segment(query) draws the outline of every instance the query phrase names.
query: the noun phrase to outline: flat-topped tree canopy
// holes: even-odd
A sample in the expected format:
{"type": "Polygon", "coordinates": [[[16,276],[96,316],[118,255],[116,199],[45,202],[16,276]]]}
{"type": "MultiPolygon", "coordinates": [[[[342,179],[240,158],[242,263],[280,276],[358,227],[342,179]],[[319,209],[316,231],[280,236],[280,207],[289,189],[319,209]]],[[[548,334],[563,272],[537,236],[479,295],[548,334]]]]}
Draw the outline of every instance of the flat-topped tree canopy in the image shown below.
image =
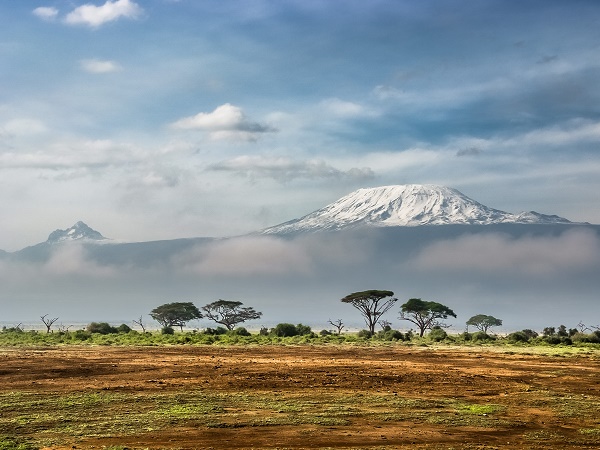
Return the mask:
{"type": "Polygon", "coordinates": [[[439,320],[446,319],[450,316],[457,317],[453,310],[446,306],[440,303],[431,301],[425,301],[419,298],[411,298],[401,306],[400,319],[409,321],[415,324],[419,329],[421,338],[427,329],[431,329],[436,326],[444,327],[445,325],[439,320]]]}
{"type": "Polygon", "coordinates": [[[375,327],[383,314],[389,310],[395,303],[398,299],[393,297],[394,292],[386,290],[369,290],[352,293],[341,299],[342,303],[348,303],[355,307],[362,314],[371,335],[375,334],[375,327]]]}
{"type": "Polygon", "coordinates": [[[155,308],[151,311],[150,316],[164,327],[169,327],[178,326],[181,330],[185,324],[189,321],[202,318],[203,316],[199,309],[191,302],[174,302],[170,303],[164,304],[155,308]]]}
{"type": "Polygon", "coordinates": [[[220,299],[201,308],[204,311],[207,318],[219,324],[223,325],[229,330],[233,330],[236,325],[243,322],[260,318],[262,313],[254,310],[252,307],[242,307],[243,303],[239,301],[232,301],[220,299]]]}
{"type": "Polygon", "coordinates": [[[491,328],[497,326],[502,326],[502,320],[489,315],[479,314],[471,317],[465,324],[470,325],[477,327],[476,328],[480,331],[487,334],[487,331],[491,328]]]}

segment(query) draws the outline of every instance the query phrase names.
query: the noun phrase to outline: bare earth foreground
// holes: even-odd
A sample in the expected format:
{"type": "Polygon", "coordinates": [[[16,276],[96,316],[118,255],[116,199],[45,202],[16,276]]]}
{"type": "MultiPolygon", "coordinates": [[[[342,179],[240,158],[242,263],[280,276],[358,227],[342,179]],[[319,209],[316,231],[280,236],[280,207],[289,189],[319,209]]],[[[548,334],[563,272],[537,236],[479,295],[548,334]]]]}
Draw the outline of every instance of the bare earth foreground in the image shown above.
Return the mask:
{"type": "Polygon", "coordinates": [[[229,448],[470,448],[475,449],[508,448],[554,449],[597,448],[600,444],[600,353],[593,351],[540,355],[494,349],[429,348],[400,346],[378,347],[338,346],[274,346],[74,347],[0,349],[0,435],[20,439],[38,448],[229,448]]]}

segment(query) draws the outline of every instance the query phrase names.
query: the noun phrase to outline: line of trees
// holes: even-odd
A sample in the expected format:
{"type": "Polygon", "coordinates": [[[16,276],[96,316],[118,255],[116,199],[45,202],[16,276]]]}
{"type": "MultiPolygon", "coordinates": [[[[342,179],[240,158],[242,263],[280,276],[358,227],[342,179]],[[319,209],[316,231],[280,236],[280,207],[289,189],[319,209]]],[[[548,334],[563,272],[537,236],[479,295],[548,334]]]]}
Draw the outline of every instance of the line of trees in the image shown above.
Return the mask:
{"type": "MultiPolygon", "coordinates": [[[[390,310],[398,300],[392,291],[384,290],[369,290],[352,293],[342,298],[341,302],[350,304],[360,312],[364,319],[370,334],[375,335],[375,327],[379,322],[385,330],[387,322],[382,319],[383,314],[390,310]]],[[[419,336],[423,337],[426,330],[431,330],[435,328],[445,328],[449,326],[442,321],[450,317],[458,317],[448,306],[432,301],[425,301],[419,298],[411,298],[405,303],[401,305],[399,319],[411,322],[418,328],[419,336]]],[[[472,325],[482,332],[487,334],[488,330],[495,326],[502,326],[502,320],[488,315],[479,314],[467,320],[467,326],[472,325]]]]}
{"type": "Polygon", "coordinates": [[[243,307],[243,302],[219,299],[202,307],[202,312],[191,302],[176,302],[164,304],[154,308],[149,315],[166,329],[171,329],[176,326],[183,330],[183,328],[189,321],[199,319],[205,317],[223,326],[228,330],[233,330],[236,326],[249,320],[259,319],[263,314],[250,307],[243,307]]]}
{"type": "MultiPolygon", "coordinates": [[[[189,302],[178,302],[166,303],[153,309],[149,315],[162,326],[162,332],[173,333],[173,327],[179,327],[182,332],[189,321],[206,318],[225,328],[220,328],[223,332],[234,331],[240,324],[261,318],[262,312],[257,311],[252,307],[243,306],[243,302],[219,299],[200,308],[189,302]]],[[[392,309],[398,301],[392,290],[369,290],[351,293],[342,298],[340,302],[349,304],[360,312],[368,329],[361,332],[363,336],[375,336],[375,329],[377,325],[381,326],[383,333],[393,333],[390,322],[384,319],[383,315],[392,309]]],[[[423,300],[419,298],[412,298],[400,306],[398,318],[416,325],[419,337],[423,337],[427,330],[441,340],[448,335],[443,329],[451,326],[443,322],[451,317],[457,318],[456,313],[449,307],[439,302],[423,300]]],[[[577,329],[568,329],[562,324],[557,330],[553,327],[546,327],[542,333],[546,340],[566,342],[573,336],[581,337],[587,331],[593,331],[580,323],[577,329]]],[[[492,328],[503,325],[502,320],[490,315],[478,314],[468,319],[465,335],[469,334],[469,326],[474,327],[485,337],[492,328]]],[[[303,325],[280,324],[273,330],[276,336],[306,335],[306,331],[303,325]]],[[[92,322],[88,327],[88,331],[104,334],[116,332],[126,332],[131,329],[124,324],[115,329],[108,324],[92,322]]],[[[322,330],[321,335],[332,334],[340,335],[345,326],[341,319],[333,320],[329,319],[328,323],[334,327],[334,331],[322,330]]],[[[527,341],[539,335],[530,329],[510,334],[517,341],[527,341]]],[[[46,327],[47,333],[51,333],[51,328],[58,318],[51,318],[46,314],[40,318],[46,327]]],[[[134,324],[139,325],[145,333],[146,326],[141,315],[138,320],[133,320],[134,324]]],[[[263,327],[260,334],[271,333],[263,327]]],[[[69,331],[62,326],[59,331],[69,331]]],[[[14,329],[20,330],[20,325],[14,329]]]]}

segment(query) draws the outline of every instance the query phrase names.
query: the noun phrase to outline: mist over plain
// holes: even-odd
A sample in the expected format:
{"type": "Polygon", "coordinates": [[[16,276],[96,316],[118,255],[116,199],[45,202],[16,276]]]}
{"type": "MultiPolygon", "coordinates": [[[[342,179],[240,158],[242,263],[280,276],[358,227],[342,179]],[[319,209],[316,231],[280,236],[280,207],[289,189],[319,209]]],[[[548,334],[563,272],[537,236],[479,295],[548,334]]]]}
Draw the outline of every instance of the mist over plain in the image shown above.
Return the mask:
{"type": "MultiPolygon", "coordinates": [[[[413,297],[441,302],[452,308],[459,316],[450,322],[453,329],[462,330],[470,316],[481,313],[504,319],[503,331],[565,324],[572,328],[580,321],[594,325],[599,321],[600,225],[527,225],[503,224],[486,226],[465,225],[376,228],[302,234],[288,237],[249,235],[225,239],[185,239],[152,242],[95,244],[71,242],[53,246],[37,246],[0,258],[0,282],[7,302],[2,315],[4,321],[33,323],[44,313],[60,317],[63,323],[100,321],[129,322],[164,302],[191,301],[200,306],[219,299],[238,300],[263,312],[263,318],[248,327],[268,326],[279,322],[306,323],[317,329],[327,328],[327,320],[340,318],[351,327],[362,328],[361,318],[353,308],[340,303],[341,298],[351,292],[369,289],[393,290],[400,303],[384,317],[396,328],[408,330],[410,324],[397,319],[400,304],[413,297]]],[[[202,321],[192,325],[202,328],[210,324],[202,321]]]]}

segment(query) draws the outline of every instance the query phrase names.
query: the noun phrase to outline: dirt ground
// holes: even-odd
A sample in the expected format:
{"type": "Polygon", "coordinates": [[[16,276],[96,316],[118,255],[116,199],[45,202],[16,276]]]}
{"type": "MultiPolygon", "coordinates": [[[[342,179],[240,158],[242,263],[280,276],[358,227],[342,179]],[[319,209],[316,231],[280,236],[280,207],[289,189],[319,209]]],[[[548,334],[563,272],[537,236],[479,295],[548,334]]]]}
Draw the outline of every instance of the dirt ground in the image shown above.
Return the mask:
{"type": "Polygon", "coordinates": [[[532,448],[537,449],[596,448],[600,447],[600,353],[540,355],[479,348],[464,349],[411,347],[299,346],[276,346],[84,347],[61,347],[45,349],[0,349],[0,435],[21,439],[37,448],[101,448],[106,447],[191,449],[196,448],[445,448],[532,448]]]}

